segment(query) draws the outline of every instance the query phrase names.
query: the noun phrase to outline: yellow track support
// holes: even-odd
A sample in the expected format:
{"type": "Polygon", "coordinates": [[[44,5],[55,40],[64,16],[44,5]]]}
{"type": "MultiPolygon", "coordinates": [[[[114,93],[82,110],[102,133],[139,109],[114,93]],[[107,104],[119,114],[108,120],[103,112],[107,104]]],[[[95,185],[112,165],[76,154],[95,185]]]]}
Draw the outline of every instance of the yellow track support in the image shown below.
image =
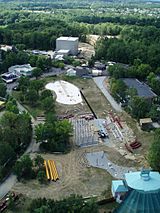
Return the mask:
{"type": "Polygon", "coordinates": [[[50,180],[50,177],[48,168],[46,160],[44,160],[44,164],[46,172],[47,179],[50,180]]]}
{"type": "Polygon", "coordinates": [[[51,161],[53,170],[54,174],[53,172],[54,177],[54,181],[57,181],[55,180],[59,179],[59,177],[56,166],[54,160],[51,161]]]}
{"type": "Polygon", "coordinates": [[[49,159],[48,162],[50,172],[51,180],[54,180],[53,169],[52,171],[51,161],[49,159]]]}

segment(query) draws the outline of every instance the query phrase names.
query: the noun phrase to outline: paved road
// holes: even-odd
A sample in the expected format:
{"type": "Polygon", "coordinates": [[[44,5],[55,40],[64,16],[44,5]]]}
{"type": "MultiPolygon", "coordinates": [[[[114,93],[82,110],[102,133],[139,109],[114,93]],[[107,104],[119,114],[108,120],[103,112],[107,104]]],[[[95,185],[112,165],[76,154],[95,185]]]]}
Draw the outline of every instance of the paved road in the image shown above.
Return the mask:
{"type": "MultiPolygon", "coordinates": [[[[12,188],[17,181],[16,175],[14,175],[13,173],[9,175],[6,179],[0,186],[0,199],[4,197],[12,188]]],[[[36,123],[35,119],[31,116],[31,118],[33,126],[33,134],[32,139],[27,149],[24,154],[27,154],[39,151],[39,144],[36,143],[34,137],[34,126],[36,123]]],[[[18,101],[17,104],[20,112],[26,111],[27,113],[27,111],[18,101]]]]}
{"type": "Polygon", "coordinates": [[[108,88],[104,85],[104,81],[106,77],[102,76],[103,77],[97,77],[93,78],[94,81],[98,87],[102,92],[107,99],[110,103],[113,108],[118,112],[122,112],[122,108],[121,107],[114,99],[110,94],[107,89],[108,88]]]}

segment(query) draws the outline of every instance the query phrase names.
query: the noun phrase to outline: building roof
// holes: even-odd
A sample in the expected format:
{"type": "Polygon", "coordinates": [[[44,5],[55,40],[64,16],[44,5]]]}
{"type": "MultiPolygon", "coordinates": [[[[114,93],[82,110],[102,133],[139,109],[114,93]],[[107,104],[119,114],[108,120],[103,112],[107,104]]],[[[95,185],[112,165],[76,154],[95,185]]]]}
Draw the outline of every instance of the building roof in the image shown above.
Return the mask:
{"type": "Polygon", "coordinates": [[[0,107],[4,105],[6,103],[4,101],[0,101],[0,107]]]}
{"type": "Polygon", "coordinates": [[[139,190],[146,192],[150,192],[156,190],[160,190],[160,173],[158,172],[154,172],[150,171],[149,173],[141,171],[142,172],[134,172],[126,173],[125,176],[126,181],[128,186],[133,189],[138,190],[139,190]]]}
{"type": "Polygon", "coordinates": [[[121,180],[113,180],[112,182],[112,186],[114,190],[114,192],[127,192],[128,190],[129,189],[125,186],[123,181],[121,180]]]}
{"type": "Polygon", "coordinates": [[[120,205],[114,212],[115,213],[156,213],[160,212],[160,190],[157,191],[153,191],[152,193],[146,193],[142,191],[132,190],[130,190],[127,194],[123,201],[120,205]]]}
{"type": "Polygon", "coordinates": [[[90,74],[89,73],[89,69],[83,67],[79,67],[79,66],[75,68],[76,72],[76,74],[78,77],[82,77],[82,76],[90,74]]]}
{"type": "Polygon", "coordinates": [[[148,85],[144,83],[139,81],[138,79],[132,78],[122,78],[123,82],[130,88],[135,88],[137,91],[138,96],[141,97],[148,98],[152,98],[157,96],[151,89],[148,85]]]}
{"type": "Polygon", "coordinates": [[[76,37],[61,37],[57,38],[57,41],[61,40],[64,41],[76,41],[80,38],[76,37]]]}
{"type": "Polygon", "coordinates": [[[8,71],[9,69],[9,72],[12,72],[16,70],[17,71],[21,71],[22,70],[27,72],[34,69],[33,66],[32,68],[30,64],[25,64],[21,65],[17,65],[9,67],[8,71]]]}
{"type": "Polygon", "coordinates": [[[142,126],[144,124],[151,124],[152,123],[152,119],[150,118],[144,118],[139,120],[140,126],[142,126]]]}
{"type": "Polygon", "coordinates": [[[70,50],[67,50],[61,49],[56,52],[59,54],[69,54],[70,50]]]}

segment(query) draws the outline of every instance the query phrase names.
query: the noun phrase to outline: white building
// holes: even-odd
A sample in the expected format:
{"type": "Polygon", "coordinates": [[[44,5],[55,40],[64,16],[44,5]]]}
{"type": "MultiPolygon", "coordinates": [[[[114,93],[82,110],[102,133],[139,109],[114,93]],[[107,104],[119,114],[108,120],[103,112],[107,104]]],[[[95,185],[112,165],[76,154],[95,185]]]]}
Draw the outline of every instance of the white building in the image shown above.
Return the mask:
{"type": "Polygon", "coordinates": [[[69,76],[76,76],[76,70],[75,70],[71,68],[69,70],[68,68],[66,75],[69,76]]]}
{"type": "Polygon", "coordinates": [[[4,82],[8,84],[9,83],[11,83],[17,80],[18,78],[18,76],[12,73],[3,73],[1,76],[1,77],[4,82]]]}
{"type": "Polygon", "coordinates": [[[26,64],[22,65],[18,65],[12,66],[8,69],[9,73],[12,73],[18,76],[31,76],[32,75],[32,71],[34,68],[30,66],[32,65],[29,64],[26,64]]]}
{"type": "Polygon", "coordinates": [[[69,50],[70,54],[73,55],[77,55],[78,53],[78,48],[79,38],[77,37],[60,37],[56,39],[56,51],[63,50],[69,50]]]}
{"type": "Polygon", "coordinates": [[[12,51],[13,50],[13,46],[7,45],[0,45],[0,49],[6,52],[8,51],[12,51]]]}
{"type": "Polygon", "coordinates": [[[92,71],[92,76],[101,76],[102,74],[102,70],[94,69],[92,71]]]}

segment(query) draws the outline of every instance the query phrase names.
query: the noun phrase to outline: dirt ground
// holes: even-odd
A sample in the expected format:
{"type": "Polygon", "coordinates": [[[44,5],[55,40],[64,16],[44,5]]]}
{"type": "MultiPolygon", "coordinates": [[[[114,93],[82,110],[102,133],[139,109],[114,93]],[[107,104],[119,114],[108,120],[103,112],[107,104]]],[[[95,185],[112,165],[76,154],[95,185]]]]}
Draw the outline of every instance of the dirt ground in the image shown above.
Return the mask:
{"type": "Polygon", "coordinates": [[[95,53],[94,46],[91,45],[86,43],[79,42],[79,50],[81,50],[81,52],[79,56],[80,57],[82,57],[86,59],[86,60],[90,59],[93,54],[94,57],[95,53]]]}
{"type": "Polygon", "coordinates": [[[105,97],[101,92],[94,82],[93,79],[85,79],[80,78],[76,79],[71,79],[70,82],[77,86],[80,90],[81,89],[86,98],[93,109],[98,117],[102,118],[106,118],[106,116],[111,109],[112,111],[112,108],[110,104],[106,99],[105,97]]]}
{"type": "MultiPolygon", "coordinates": [[[[42,154],[43,159],[51,159],[55,160],[55,161],[60,178],[57,182],[50,182],[46,185],[40,185],[37,180],[32,180],[25,183],[17,182],[15,186],[14,186],[12,190],[18,193],[21,193],[31,198],[41,197],[45,197],[55,199],[60,199],[68,196],[71,194],[77,194],[81,195],[85,197],[94,195],[101,196],[102,192],[106,191],[107,192],[106,196],[109,197],[111,192],[111,182],[113,178],[110,174],[105,171],[101,169],[93,168],[88,166],[84,156],[86,152],[91,152],[104,150],[108,154],[108,158],[119,165],[132,166],[136,166],[136,164],[132,161],[127,160],[123,157],[117,152],[110,148],[104,145],[99,145],[99,146],[84,148],[76,149],[67,154],[63,155],[59,154],[42,154]]],[[[31,158],[35,156],[35,154],[31,154],[31,158]]]]}

